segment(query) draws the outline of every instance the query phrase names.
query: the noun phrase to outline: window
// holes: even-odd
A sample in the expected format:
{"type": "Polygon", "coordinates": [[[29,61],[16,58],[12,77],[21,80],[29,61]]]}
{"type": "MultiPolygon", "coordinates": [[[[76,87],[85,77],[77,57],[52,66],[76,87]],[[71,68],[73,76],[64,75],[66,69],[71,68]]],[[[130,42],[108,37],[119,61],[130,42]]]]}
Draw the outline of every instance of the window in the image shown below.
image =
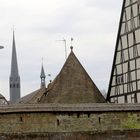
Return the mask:
{"type": "Polygon", "coordinates": [[[57,126],[61,125],[60,124],[59,120],[57,118],[57,126]]]}
{"type": "Polygon", "coordinates": [[[117,84],[123,84],[124,82],[124,80],[123,75],[119,75],[121,76],[117,76],[117,84]]]}

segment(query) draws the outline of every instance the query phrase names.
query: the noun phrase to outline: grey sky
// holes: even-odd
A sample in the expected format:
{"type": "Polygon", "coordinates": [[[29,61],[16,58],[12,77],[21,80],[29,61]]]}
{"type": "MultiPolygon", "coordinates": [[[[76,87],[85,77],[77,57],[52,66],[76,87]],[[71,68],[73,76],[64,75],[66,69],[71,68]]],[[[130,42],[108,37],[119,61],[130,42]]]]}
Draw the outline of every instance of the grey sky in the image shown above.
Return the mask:
{"type": "MultiPolygon", "coordinates": [[[[15,33],[18,61],[19,67],[19,71],[21,78],[21,92],[23,96],[39,88],[40,84],[41,58],[44,57],[44,67],[46,74],[51,73],[52,77],[52,81],[61,69],[65,61],[64,56],[64,44],[55,40],[57,40],[65,38],[67,41],[67,48],[69,54],[70,38],[73,37],[74,39],[73,45],[74,47],[74,51],[76,55],[84,67],[100,90],[105,89],[107,90],[109,81],[112,63],[113,56],[118,28],[119,19],[121,10],[122,0],[69,0],[15,0],[0,0],[0,17],[1,21],[0,26],[0,45],[4,45],[6,47],[2,50],[0,50],[0,59],[1,57],[0,66],[0,92],[9,100],[9,79],[11,60],[12,36],[12,32],[13,24],[15,27],[15,33]]],[[[47,76],[47,82],[51,79],[47,76]]]]}

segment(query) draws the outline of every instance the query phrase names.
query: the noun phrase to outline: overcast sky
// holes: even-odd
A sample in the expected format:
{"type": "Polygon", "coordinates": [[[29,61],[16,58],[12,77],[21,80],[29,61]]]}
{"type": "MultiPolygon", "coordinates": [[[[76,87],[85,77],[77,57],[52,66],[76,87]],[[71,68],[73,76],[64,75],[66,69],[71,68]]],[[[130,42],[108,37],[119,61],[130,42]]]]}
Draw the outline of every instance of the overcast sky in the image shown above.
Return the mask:
{"type": "MultiPolygon", "coordinates": [[[[9,101],[9,79],[11,63],[12,41],[12,36],[13,24],[15,27],[15,33],[17,53],[18,59],[19,71],[21,79],[21,95],[23,96],[39,88],[40,86],[40,73],[41,69],[42,57],[44,58],[43,62],[46,75],[50,74],[52,75],[51,79],[54,79],[61,69],[65,61],[64,43],[55,40],[60,40],[64,38],[67,40],[67,49],[69,55],[70,49],[70,38],[73,37],[74,39],[73,44],[74,48],[74,52],[86,70],[100,90],[104,89],[107,91],[109,82],[113,58],[120,15],[121,10],[122,0],[10,0],[0,0],[0,45],[2,45],[6,48],[0,50],[0,93],[3,94],[9,101]]],[[[51,78],[47,76],[46,80],[47,84],[50,79],[51,78]]]]}

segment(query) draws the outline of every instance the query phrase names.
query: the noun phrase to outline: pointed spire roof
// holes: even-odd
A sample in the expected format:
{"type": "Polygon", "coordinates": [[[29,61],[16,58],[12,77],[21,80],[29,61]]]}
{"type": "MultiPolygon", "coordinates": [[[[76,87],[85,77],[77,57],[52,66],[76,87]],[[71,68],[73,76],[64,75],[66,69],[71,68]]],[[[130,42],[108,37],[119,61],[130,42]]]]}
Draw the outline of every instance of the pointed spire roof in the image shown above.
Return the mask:
{"type": "Polygon", "coordinates": [[[43,62],[42,64],[41,71],[40,78],[46,78],[46,76],[44,71],[43,62]]]}
{"type": "Polygon", "coordinates": [[[17,57],[16,50],[15,37],[14,30],[13,33],[13,39],[12,50],[12,54],[11,67],[11,75],[12,77],[19,76],[18,69],[17,57]]]}
{"type": "Polygon", "coordinates": [[[47,91],[42,97],[40,102],[43,103],[73,103],[104,103],[105,101],[104,97],[102,95],[96,86],[87,73],[75,55],[73,51],[73,47],[71,47],[71,52],[66,61],[63,67],[58,75],[55,79],[48,87],[47,91]]]}

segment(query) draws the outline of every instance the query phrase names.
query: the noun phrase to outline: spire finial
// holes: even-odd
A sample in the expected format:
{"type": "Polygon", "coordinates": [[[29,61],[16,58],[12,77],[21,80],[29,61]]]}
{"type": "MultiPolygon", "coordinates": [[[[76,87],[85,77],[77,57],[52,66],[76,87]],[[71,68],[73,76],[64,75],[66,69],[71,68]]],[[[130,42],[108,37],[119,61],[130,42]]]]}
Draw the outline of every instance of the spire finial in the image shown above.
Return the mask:
{"type": "Polygon", "coordinates": [[[15,29],[15,25],[13,25],[13,36],[14,38],[15,29]]]}
{"type": "Polygon", "coordinates": [[[15,26],[13,24],[13,44],[15,47],[15,26]]]}
{"type": "Polygon", "coordinates": [[[15,29],[15,25],[13,25],[13,32],[15,29]]]}
{"type": "Polygon", "coordinates": [[[41,58],[42,62],[42,66],[43,66],[43,62],[44,58],[43,57],[41,58]]]}
{"type": "Polygon", "coordinates": [[[70,46],[71,51],[73,51],[73,46],[70,46]]]}
{"type": "Polygon", "coordinates": [[[71,36],[71,45],[72,47],[73,40],[74,40],[71,36]]]}
{"type": "Polygon", "coordinates": [[[71,51],[73,51],[73,47],[72,43],[74,39],[71,37],[71,46],[70,47],[71,51]]]}

